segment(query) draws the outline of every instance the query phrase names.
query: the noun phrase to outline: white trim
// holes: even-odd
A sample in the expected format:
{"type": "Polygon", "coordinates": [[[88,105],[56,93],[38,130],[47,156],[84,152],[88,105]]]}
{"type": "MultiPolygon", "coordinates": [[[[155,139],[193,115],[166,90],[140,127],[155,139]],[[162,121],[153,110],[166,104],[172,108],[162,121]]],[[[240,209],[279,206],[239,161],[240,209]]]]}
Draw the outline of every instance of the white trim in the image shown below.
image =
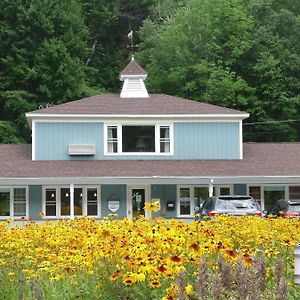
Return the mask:
{"type": "Polygon", "coordinates": [[[104,156],[174,156],[174,124],[172,123],[163,122],[147,121],[143,122],[137,121],[129,121],[127,122],[118,123],[110,122],[105,122],[103,128],[104,132],[103,136],[104,152],[104,156]],[[122,126],[134,126],[132,125],[141,126],[153,126],[155,129],[155,152],[123,152],[122,145],[122,138],[123,140],[122,131],[122,126]],[[160,152],[160,126],[168,126],[170,131],[170,152],[160,152]],[[108,137],[107,132],[109,126],[117,127],[117,139],[118,153],[112,153],[108,152],[107,141],[108,137]]]}
{"type": "Polygon", "coordinates": [[[32,160],[34,161],[36,158],[36,121],[34,120],[32,120],[32,160]]]}
{"type": "MultiPolygon", "coordinates": [[[[88,215],[91,218],[101,218],[101,186],[93,184],[93,185],[89,184],[83,185],[85,184],[74,184],[74,192],[77,188],[82,190],[82,215],[76,215],[71,213],[71,207],[70,210],[70,215],[61,215],[61,189],[65,188],[70,189],[70,185],[65,184],[59,185],[48,185],[46,184],[42,186],[42,207],[43,219],[69,219],[87,216],[87,190],[90,189],[97,189],[97,215],[88,215]],[[46,216],[46,189],[51,189],[55,190],[56,194],[56,216],[46,216]]],[[[70,191],[70,205],[71,203],[71,189],[70,191]]]]}
{"type": "Polygon", "coordinates": [[[258,201],[259,201],[261,206],[261,210],[265,210],[264,187],[265,189],[266,185],[267,187],[274,186],[274,187],[278,186],[282,186],[284,187],[285,199],[290,200],[289,189],[292,186],[300,186],[300,181],[298,184],[288,183],[262,183],[254,184],[256,183],[247,184],[247,195],[250,195],[250,187],[259,187],[260,189],[260,199],[254,199],[258,201]]]}
{"type": "Polygon", "coordinates": [[[0,184],[4,186],[27,185],[57,185],[57,183],[64,185],[68,185],[73,182],[76,185],[98,185],[99,183],[104,184],[131,184],[135,182],[153,184],[208,184],[210,179],[214,179],[214,184],[267,184],[272,184],[276,183],[281,184],[293,184],[295,185],[300,184],[300,175],[296,175],[292,176],[214,176],[210,177],[206,176],[125,176],[113,177],[109,176],[101,177],[89,177],[85,176],[81,177],[80,176],[70,177],[34,177],[30,178],[26,177],[22,177],[0,178],[0,184]]]}
{"type": "Polygon", "coordinates": [[[241,161],[243,158],[243,134],[242,121],[243,120],[239,121],[239,153],[240,151],[239,155],[241,161]]]}
{"type": "MultiPolygon", "coordinates": [[[[208,193],[210,193],[209,189],[215,181],[211,182],[212,178],[210,181],[205,184],[177,184],[177,198],[176,202],[177,208],[177,218],[188,218],[193,216],[195,207],[195,188],[203,187],[208,189],[208,193]],[[187,188],[189,189],[190,199],[190,214],[184,215],[180,214],[180,189],[182,188],[187,188]]],[[[233,185],[228,184],[218,185],[214,184],[212,188],[215,188],[215,192],[214,196],[219,196],[220,194],[220,189],[223,188],[229,188],[230,190],[230,195],[234,194],[233,193],[233,185]]],[[[207,196],[211,197],[210,195],[207,196]]]]}
{"type": "MultiPolygon", "coordinates": [[[[70,190],[70,219],[73,220],[74,220],[74,185],[75,184],[71,183],[69,188],[70,190]]],[[[83,208],[83,204],[82,202],[82,206],[83,208]]]]}
{"type": "Polygon", "coordinates": [[[124,75],[125,74],[119,76],[120,81],[123,81],[127,78],[131,78],[138,79],[140,78],[144,80],[147,78],[147,75],[128,75],[130,74],[126,75],[128,74],[124,75]]]}
{"type": "Polygon", "coordinates": [[[10,194],[10,201],[9,205],[10,209],[9,216],[0,216],[0,220],[5,220],[12,219],[17,220],[22,218],[23,217],[27,219],[29,218],[29,193],[28,186],[20,185],[22,186],[14,185],[2,185],[1,184],[0,189],[8,189],[10,194]],[[14,200],[15,196],[14,193],[14,189],[25,189],[25,215],[21,216],[15,216],[14,213],[14,200]]]}
{"type": "MultiPolygon", "coordinates": [[[[132,190],[135,189],[144,189],[145,193],[145,203],[151,201],[151,189],[150,185],[143,184],[137,183],[139,184],[132,184],[127,186],[127,218],[131,220],[132,220],[133,216],[132,196],[132,190]]],[[[145,218],[149,218],[150,216],[151,215],[147,212],[145,212],[145,218]]]]}
{"type": "Polygon", "coordinates": [[[249,117],[249,113],[225,114],[64,114],[30,113],[26,113],[26,118],[30,120],[35,120],[40,122],[44,120],[48,121],[52,120],[56,120],[59,122],[69,122],[70,120],[77,121],[89,120],[91,122],[95,120],[108,120],[115,119],[119,120],[126,119],[163,119],[170,120],[179,119],[188,120],[192,119],[193,120],[198,121],[198,119],[210,120],[215,121],[215,119],[222,121],[222,119],[228,120],[228,119],[237,121],[245,119],[249,117]]]}

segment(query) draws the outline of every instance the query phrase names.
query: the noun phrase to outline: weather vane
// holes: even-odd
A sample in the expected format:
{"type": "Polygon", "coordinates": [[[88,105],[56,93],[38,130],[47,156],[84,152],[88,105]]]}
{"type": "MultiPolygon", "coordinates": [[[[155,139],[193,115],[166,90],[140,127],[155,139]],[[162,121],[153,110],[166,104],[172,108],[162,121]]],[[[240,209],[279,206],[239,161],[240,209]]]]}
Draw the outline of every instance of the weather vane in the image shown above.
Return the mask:
{"type": "Polygon", "coordinates": [[[133,31],[131,30],[128,34],[128,38],[130,41],[130,45],[126,47],[131,48],[131,52],[132,60],[134,59],[134,48],[138,47],[138,45],[134,45],[133,31]]]}

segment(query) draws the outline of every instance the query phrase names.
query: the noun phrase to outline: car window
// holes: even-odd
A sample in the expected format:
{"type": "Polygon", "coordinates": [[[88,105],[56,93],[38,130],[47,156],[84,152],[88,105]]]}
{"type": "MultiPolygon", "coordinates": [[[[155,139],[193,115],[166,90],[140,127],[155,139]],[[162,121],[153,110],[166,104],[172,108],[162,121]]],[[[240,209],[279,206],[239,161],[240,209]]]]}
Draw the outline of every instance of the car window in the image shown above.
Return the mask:
{"type": "Polygon", "coordinates": [[[291,212],[300,212],[300,203],[292,203],[294,204],[290,204],[288,208],[288,211],[291,212]]]}
{"type": "Polygon", "coordinates": [[[208,210],[212,209],[213,203],[213,199],[209,199],[204,203],[203,208],[203,209],[208,210]]]}
{"type": "Polygon", "coordinates": [[[257,209],[258,207],[258,206],[256,202],[252,200],[239,200],[241,199],[235,200],[230,200],[218,199],[218,200],[216,203],[216,209],[224,210],[228,210],[235,209],[233,210],[240,209],[242,210],[247,209],[257,209]]]}

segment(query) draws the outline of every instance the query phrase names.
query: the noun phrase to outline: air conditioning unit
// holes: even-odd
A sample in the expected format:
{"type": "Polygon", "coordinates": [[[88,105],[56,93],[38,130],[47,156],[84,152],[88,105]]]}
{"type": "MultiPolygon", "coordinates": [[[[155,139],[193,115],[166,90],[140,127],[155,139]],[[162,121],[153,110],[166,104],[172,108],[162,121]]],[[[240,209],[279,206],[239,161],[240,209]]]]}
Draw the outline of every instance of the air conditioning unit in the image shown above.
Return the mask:
{"type": "Polygon", "coordinates": [[[69,155],[95,155],[95,152],[96,148],[94,144],[69,144],[69,155]]]}

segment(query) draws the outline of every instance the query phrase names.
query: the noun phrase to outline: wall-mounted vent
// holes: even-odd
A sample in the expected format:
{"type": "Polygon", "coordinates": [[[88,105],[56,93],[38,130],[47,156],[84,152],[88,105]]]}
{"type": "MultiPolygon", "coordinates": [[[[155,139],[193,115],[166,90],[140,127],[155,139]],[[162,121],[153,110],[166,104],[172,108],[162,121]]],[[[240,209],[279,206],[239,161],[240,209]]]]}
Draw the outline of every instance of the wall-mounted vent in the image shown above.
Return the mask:
{"type": "Polygon", "coordinates": [[[95,155],[95,145],[93,144],[69,144],[69,155],[95,155]]]}

